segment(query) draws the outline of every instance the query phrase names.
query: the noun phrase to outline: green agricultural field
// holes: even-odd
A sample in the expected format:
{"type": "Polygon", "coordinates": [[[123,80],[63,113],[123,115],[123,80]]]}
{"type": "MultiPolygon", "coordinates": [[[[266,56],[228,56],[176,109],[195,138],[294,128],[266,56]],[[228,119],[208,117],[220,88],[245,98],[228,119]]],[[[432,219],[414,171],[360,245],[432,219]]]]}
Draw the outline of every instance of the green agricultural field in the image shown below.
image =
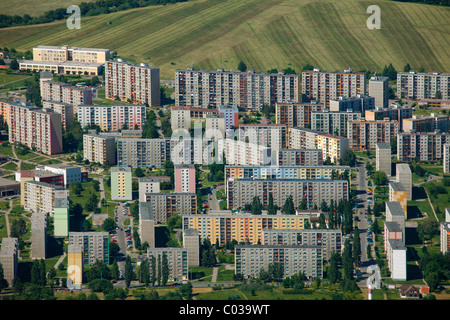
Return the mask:
{"type": "Polygon", "coordinates": [[[119,55],[133,61],[144,62],[160,67],[163,80],[173,78],[175,69],[190,66],[205,69],[223,68],[236,70],[239,60],[245,61],[249,69],[264,72],[273,68],[282,69],[290,67],[299,72],[307,63],[325,70],[342,70],[349,67],[355,70],[381,71],[390,62],[399,71],[408,63],[415,69],[422,67],[427,71],[450,72],[450,23],[448,19],[450,8],[385,0],[353,0],[337,1],[315,0],[197,0],[172,5],[147,7],[92,17],[82,17],[80,30],[68,30],[65,20],[48,24],[0,29],[0,45],[24,52],[39,44],[109,48],[119,55]],[[369,30],[365,24],[370,15],[366,13],[368,5],[378,5],[381,10],[381,29],[369,30]]]}

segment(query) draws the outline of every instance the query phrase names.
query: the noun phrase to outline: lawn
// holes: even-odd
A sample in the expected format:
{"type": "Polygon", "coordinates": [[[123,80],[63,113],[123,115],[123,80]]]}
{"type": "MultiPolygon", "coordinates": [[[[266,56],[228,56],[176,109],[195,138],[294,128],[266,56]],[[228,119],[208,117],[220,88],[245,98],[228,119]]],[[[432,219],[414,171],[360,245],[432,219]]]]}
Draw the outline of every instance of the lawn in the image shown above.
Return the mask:
{"type": "MultiPolygon", "coordinates": [[[[306,0],[289,1],[281,0],[196,0],[164,6],[152,6],[81,19],[81,29],[67,30],[66,21],[59,21],[48,24],[0,29],[0,41],[3,45],[24,52],[39,44],[52,45],[66,44],[83,47],[108,48],[131,61],[144,62],[161,67],[161,79],[172,79],[176,69],[191,66],[201,69],[215,69],[219,67],[236,70],[240,60],[244,61],[249,69],[264,72],[273,68],[280,70],[289,67],[299,72],[307,63],[325,70],[341,70],[350,67],[354,70],[382,71],[385,65],[392,63],[397,70],[401,70],[408,63],[415,69],[422,67],[427,71],[450,72],[450,43],[446,37],[450,29],[448,22],[450,8],[385,0],[378,0],[371,2],[352,0],[334,2],[306,0]],[[368,5],[378,5],[382,12],[382,29],[372,31],[366,27],[366,20],[370,17],[366,12],[368,5]]],[[[13,7],[18,10],[25,5],[9,0],[3,6],[3,10],[13,7]]],[[[50,2],[43,1],[39,9],[50,2]]]]}

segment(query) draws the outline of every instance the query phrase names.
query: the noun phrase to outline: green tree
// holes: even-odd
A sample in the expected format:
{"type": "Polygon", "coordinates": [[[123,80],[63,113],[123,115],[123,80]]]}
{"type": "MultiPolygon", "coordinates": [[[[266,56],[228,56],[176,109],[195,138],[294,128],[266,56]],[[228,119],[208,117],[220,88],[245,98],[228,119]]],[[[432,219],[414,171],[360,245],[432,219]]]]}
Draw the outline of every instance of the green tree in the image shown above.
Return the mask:
{"type": "Polygon", "coordinates": [[[164,287],[167,283],[169,276],[169,270],[167,254],[164,251],[162,258],[162,284],[164,287]]]}
{"type": "Polygon", "coordinates": [[[143,282],[146,288],[149,285],[150,281],[150,270],[149,263],[148,259],[145,259],[145,260],[141,262],[139,273],[139,280],[142,284],[143,282]]]}
{"type": "Polygon", "coordinates": [[[131,257],[128,255],[127,254],[125,265],[125,270],[124,274],[126,287],[129,288],[132,280],[133,280],[133,270],[131,261],[131,257]]]}
{"type": "Polygon", "coordinates": [[[272,192],[269,193],[268,204],[268,214],[273,215],[275,215],[277,210],[276,211],[276,207],[274,205],[273,201],[273,197],[272,192]]]}
{"type": "Polygon", "coordinates": [[[247,70],[247,65],[242,61],[240,61],[238,65],[238,70],[242,72],[248,71],[247,70]]]}
{"type": "Polygon", "coordinates": [[[338,253],[337,252],[333,252],[330,258],[330,260],[327,274],[328,280],[329,280],[331,284],[333,284],[337,283],[340,279],[341,275],[339,269],[339,265],[340,257],[338,253]]]}

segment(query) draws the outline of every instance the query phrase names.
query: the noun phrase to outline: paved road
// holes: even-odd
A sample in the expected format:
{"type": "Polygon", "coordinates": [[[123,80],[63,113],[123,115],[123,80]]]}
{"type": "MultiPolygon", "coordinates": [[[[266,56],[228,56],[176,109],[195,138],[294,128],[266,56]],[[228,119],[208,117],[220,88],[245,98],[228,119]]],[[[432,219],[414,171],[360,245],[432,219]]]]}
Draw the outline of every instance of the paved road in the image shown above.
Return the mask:
{"type": "Polygon", "coordinates": [[[367,239],[367,228],[370,226],[367,220],[373,217],[367,217],[366,214],[368,204],[367,201],[368,195],[366,194],[368,185],[366,180],[367,176],[366,170],[365,168],[367,161],[363,161],[359,158],[357,161],[357,210],[359,219],[358,228],[360,232],[361,246],[361,260],[362,264],[361,271],[363,275],[361,281],[357,284],[360,286],[366,286],[367,274],[366,275],[367,267],[376,263],[373,259],[368,260],[366,251],[367,239]]]}

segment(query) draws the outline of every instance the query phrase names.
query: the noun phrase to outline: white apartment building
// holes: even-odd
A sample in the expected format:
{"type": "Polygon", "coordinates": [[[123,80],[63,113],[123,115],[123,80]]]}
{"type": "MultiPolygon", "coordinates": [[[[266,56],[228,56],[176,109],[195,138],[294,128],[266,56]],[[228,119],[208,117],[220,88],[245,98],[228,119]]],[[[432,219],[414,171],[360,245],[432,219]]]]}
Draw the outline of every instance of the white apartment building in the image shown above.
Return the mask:
{"type": "Polygon", "coordinates": [[[191,126],[191,112],[189,107],[172,106],[171,111],[171,128],[173,133],[177,131],[175,130],[181,129],[190,130],[191,126]]]}
{"type": "Polygon", "coordinates": [[[93,132],[83,135],[83,160],[87,160],[90,162],[98,163],[104,165],[116,165],[116,152],[115,147],[116,143],[113,137],[104,136],[96,134],[94,129],[93,132]]]}
{"type": "MultiPolygon", "coordinates": [[[[341,72],[335,72],[323,71],[318,68],[311,70],[302,72],[302,92],[310,101],[314,100],[327,106],[329,106],[331,99],[337,99],[340,97],[354,97],[365,94],[366,90],[366,73],[353,72],[350,68],[341,72]]],[[[340,110],[330,110],[333,111],[342,111],[340,110]]]]}
{"type": "Polygon", "coordinates": [[[321,112],[311,112],[311,129],[314,130],[319,131],[337,136],[348,137],[347,126],[348,121],[359,121],[361,118],[361,113],[358,112],[336,111],[337,112],[325,110],[321,112]]]}
{"type": "Polygon", "coordinates": [[[439,92],[441,95],[441,99],[450,99],[450,74],[441,74],[437,72],[429,73],[417,73],[412,70],[408,72],[397,72],[397,97],[401,99],[434,99],[439,92]]]}
{"type": "Polygon", "coordinates": [[[243,165],[259,165],[276,163],[276,159],[272,159],[272,152],[271,148],[265,146],[252,143],[247,143],[243,141],[239,141],[232,139],[222,139],[218,141],[218,151],[215,151],[220,155],[225,154],[226,164],[243,165]]]}
{"type": "Polygon", "coordinates": [[[53,215],[55,192],[57,190],[64,190],[63,187],[47,183],[32,180],[24,182],[24,206],[25,210],[34,212],[35,213],[49,213],[53,215]]]}
{"type": "Polygon", "coordinates": [[[376,98],[375,99],[375,108],[388,108],[389,104],[389,78],[380,76],[372,76],[369,80],[369,96],[376,98]]]}
{"type": "Polygon", "coordinates": [[[265,104],[272,104],[290,101],[298,102],[301,98],[300,89],[300,75],[277,73],[258,73],[251,70],[244,72],[231,71],[220,68],[216,70],[196,70],[189,66],[187,69],[177,69],[175,73],[175,105],[180,106],[189,106],[195,108],[215,108],[229,105],[233,105],[247,109],[252,109],[259,110],[265,104]]]}
{"type": "Polygon", "coordinates": [[[125,128],[130,129],[142,130],[146,117],[146,109],[145,105],[78,105],[78,120],[83,128],[90,125],[98,125],[102,131],[118,131],[125,128]]]}

